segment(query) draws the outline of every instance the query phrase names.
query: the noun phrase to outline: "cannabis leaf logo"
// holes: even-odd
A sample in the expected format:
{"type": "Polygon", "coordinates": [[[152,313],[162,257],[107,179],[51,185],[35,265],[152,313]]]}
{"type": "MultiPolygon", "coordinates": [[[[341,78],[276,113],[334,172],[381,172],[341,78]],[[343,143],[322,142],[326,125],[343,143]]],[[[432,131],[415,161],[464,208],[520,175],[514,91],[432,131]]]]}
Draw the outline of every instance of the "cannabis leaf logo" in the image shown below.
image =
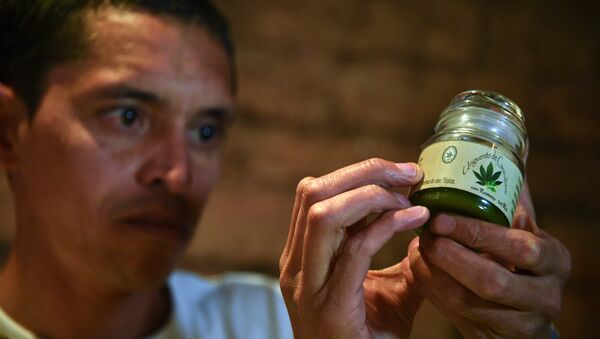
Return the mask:
{"type": "Polygon", "coordinates": [[[442,155],[442,161],[445,163],[449,163],[453,161],[456,158],[457,154],[457,148],[454,146],[450,146],[446,148],[442,155]]]}
{"type": "Polygon", "coordinates": [[[498,180],[501,174],[501,171],[494,173],[494,169],[492,163],[490,162],[487,167],[487,169],[484,169],[483,165],[480,166],[479,173],[472,171],[478,180],[477,183],[478,184],[485,187],[493,192],[496,192],[496,187],[503,182],[498,180]]]}

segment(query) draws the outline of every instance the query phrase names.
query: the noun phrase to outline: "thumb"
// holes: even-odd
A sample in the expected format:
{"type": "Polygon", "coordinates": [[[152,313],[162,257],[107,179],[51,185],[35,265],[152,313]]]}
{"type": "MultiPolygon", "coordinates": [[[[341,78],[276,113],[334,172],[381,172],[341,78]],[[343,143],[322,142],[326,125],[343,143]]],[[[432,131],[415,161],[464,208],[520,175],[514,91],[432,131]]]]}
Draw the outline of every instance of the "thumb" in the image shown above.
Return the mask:
{"type": "Polygon", "coordinates": [[[528,185],[527,178],[525,178],[522,190],[520,194],[519,199],[513,219],[512,228],[526,230],[535,233],[539,232],[539,228],[536,221],[536,217],[534,208],[528,185]]]}

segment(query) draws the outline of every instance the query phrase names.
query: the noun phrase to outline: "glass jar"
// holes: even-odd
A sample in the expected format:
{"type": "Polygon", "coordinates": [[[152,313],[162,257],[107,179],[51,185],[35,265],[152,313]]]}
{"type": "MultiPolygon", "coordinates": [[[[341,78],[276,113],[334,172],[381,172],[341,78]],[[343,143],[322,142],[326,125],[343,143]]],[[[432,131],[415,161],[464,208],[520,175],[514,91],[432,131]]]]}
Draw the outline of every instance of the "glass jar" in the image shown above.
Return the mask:
{"type": "Polygon", "coordinates": [[[528,143],[523,112],[513,101],[495,92],[478,90],[472,90],[459,93],[442,113],[434,129],[434,135],[424,143],[418,162],[424,172],[424,180],[410,189],[409,198],[414,205],[426,206],[432,215],[439,212],[446,212],[458,214],[510,227],[523,183],[525,159],[528,143]]]}

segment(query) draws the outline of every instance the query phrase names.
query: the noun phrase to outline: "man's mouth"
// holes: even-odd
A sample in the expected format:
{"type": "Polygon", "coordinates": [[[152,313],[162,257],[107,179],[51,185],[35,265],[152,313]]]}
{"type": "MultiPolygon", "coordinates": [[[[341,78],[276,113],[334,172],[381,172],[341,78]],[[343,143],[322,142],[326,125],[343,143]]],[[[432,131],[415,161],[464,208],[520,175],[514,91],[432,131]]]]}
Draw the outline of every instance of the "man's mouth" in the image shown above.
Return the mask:
{"type": "Polygon", "coordinates": [[[167,236],[189,238],[192,232],[192,225],[188,219],[177,213],[169,213],[153,211],[151,212],[140,212],[132,214],[120,219],[121,222],[131,227],[144,232],[159,233],[167,236]]]}
{"type": "Polygon", "coordinates": [[[187,201],[180,197],[142,195],[141,196],[133,197],[115,204],[110,209],[110,213],[117,224],[139,234],[162,238],[169,238],[179,242],[191,239],[197,218],[197,211],[190,206],[187,201]]]}

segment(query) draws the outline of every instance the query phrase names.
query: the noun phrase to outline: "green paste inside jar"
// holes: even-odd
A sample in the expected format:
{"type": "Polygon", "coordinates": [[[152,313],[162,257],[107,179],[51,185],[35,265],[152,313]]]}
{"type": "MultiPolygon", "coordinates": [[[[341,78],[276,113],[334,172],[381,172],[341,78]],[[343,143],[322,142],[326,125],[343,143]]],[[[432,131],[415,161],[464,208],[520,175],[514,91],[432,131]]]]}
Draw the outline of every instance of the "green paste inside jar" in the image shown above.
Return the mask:
{"type": "MultiPolygon", "coordinates": [[[[478,219],[492,223],[510,227],[510,223],[502,211],[488,200],[474,194],[459,189],[439,187],[420,190],[410,194],[409,198],[413,205],[420,205],[428,208],[431,216],[440,213],[450,213],[478,219]]],[[[425,229],[429,228],[429,220],[422,228],[416,231],[419,235],[425,229]]]]}

